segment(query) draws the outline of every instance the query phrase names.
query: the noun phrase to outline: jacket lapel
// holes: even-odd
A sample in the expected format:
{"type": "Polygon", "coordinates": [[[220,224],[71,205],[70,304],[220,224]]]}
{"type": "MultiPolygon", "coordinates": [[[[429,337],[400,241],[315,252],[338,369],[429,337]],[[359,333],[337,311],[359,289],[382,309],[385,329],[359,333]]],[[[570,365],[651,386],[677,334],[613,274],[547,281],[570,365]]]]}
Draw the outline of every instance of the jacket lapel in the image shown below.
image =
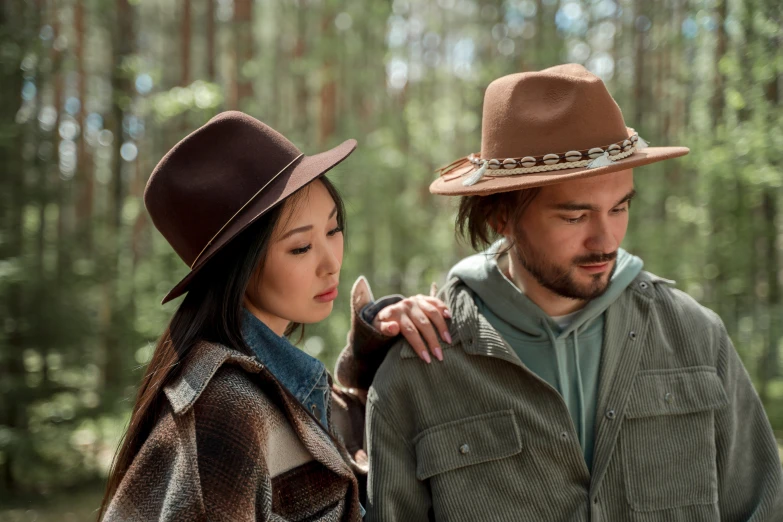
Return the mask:
{"type": "Polygon", "coordinates": [[[598,491],[614,452],[628,402],[640,361],[646,342],[653,291],[652,286],[646,275],[640,275],[622,295],[607,309],[596,411],[596,432],[591,489],[593,495],[598,491]],[[644,280],[647,291],[646,295],[635,288],[644,280]]]}
{"type": "Polygon", "coordinates": [[[353,479],[354,475],[338,446],[315,420],[309,414],[304,408],[274,377],[268,370],[265,369],[257,376],[264,390],[283,412],[291,424],[294,431],[307,450],[315,459],[337,475],[347,479],[353,479]]]}

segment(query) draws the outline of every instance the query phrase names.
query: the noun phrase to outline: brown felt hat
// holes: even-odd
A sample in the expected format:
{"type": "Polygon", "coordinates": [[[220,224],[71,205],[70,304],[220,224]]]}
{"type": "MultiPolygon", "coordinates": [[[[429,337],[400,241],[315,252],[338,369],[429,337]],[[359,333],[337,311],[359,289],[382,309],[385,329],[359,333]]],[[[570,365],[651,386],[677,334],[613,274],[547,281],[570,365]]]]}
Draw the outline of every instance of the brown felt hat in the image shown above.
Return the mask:
{"type": "Polygon", "coordinates": [[[460,159],[440,170],[440,177],[431,184],[430,191],[435,194],[450,195],[484,195],[552,184],[624,170],[688,154],[687,147],[649,147],[632,128],[626,126],[621,111],[601,79],[579,64],[565,64],[541,71],[514,74],[497,79],[488,86],[484,97],[481,151],[460,159]]]}
{"type": "Polygon", "coordinates": [[[165,303],[187,292],[188,286],[201,268],[226,244],[262,215],[296,191],[328,171],[352,153],[356,146],[356,140],[348,140],[331,150],[307,157],[284,136],[265,124],[241,112],[229,111],[218,115],[174,146],[157,165],[150,177],[144,193],[144,202],[154,224],[192,271],[162,299],[165,303]]]}

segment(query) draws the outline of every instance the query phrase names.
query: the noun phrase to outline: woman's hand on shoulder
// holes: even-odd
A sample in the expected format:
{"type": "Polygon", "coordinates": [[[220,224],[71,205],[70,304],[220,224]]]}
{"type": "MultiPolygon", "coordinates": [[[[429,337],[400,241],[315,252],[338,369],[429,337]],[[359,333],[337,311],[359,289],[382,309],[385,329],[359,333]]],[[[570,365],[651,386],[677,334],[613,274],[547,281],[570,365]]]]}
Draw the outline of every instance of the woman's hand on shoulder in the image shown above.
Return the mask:
{"type": "Polygon", "coordinates": [[[428,363],[431,362],[430,352],[437,359],[443,361],[443,356],[438,337],[442,338],[448,345],[452,342],[446,322],[452,316],[445,303],[436,297],[419,294],[404,299],[384,308],[375,316],[372,325],[375,329],[388,336],[395,336],[401,333],[421,359],[428,363]]]}

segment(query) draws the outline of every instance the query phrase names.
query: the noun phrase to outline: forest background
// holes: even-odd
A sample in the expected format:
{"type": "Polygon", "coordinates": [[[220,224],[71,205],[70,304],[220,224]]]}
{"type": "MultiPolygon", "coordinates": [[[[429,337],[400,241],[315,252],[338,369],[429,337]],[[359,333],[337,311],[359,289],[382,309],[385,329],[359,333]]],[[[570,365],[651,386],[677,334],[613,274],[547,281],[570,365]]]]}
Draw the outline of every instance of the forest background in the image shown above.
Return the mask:
{"type": "Polygon", "coordinates": [[[783,148],[783,37],[780,0],[4,0],[0,10],[0,520],[86,520],[96,505],[108,466],[128,417],[134,392],[155,341],[178,304],[159,305],[161,298],[188,270],[151,224],[140,197],[151,170],[171,145],[224,109],[242,109],[282,132],[307,153],[315,153],[352,136],[360,140],[357,152],[330,175],[349,203],[347,247],[336,310],[326,322],[309,328],[302,348],[332,367],[349,327],[347,292],[359,273],[368,276],[376,294],[424,292],[471,249],[454,238],[455,200],[429,195],[434,169],[479,148],[483,91],[490,81],[503,75],[570,62],[580,62],[604,79],[623,110],[626,122],[652,144],[690,146],[690,156],[637,169],[637,192],[625,248],[642,257],[648,270],[677,281],[676,285],[721,315],[748,370],[779,438],[783,438],[783,377],[780,360],[783,326],[781,284],[783,148]]]}

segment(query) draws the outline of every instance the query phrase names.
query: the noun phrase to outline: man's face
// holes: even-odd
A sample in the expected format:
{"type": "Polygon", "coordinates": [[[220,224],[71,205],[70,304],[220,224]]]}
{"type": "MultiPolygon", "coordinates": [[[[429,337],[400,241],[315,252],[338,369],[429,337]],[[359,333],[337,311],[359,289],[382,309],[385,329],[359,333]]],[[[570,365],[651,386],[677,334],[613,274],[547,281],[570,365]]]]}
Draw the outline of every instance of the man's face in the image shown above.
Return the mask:
{"type": "Polygon", "coordinates": [[[504,230],[515,245],[511,252],[517,264],[531,275],[538,284],[557,295],[571,299],[588,300],[599,296],[605,291],[616,265],[617,250],[626,234],[630,201],[634,197],[633,171],[629,169],[609,174],[545,186],[521,215],[519,222],[504,230]]]}

